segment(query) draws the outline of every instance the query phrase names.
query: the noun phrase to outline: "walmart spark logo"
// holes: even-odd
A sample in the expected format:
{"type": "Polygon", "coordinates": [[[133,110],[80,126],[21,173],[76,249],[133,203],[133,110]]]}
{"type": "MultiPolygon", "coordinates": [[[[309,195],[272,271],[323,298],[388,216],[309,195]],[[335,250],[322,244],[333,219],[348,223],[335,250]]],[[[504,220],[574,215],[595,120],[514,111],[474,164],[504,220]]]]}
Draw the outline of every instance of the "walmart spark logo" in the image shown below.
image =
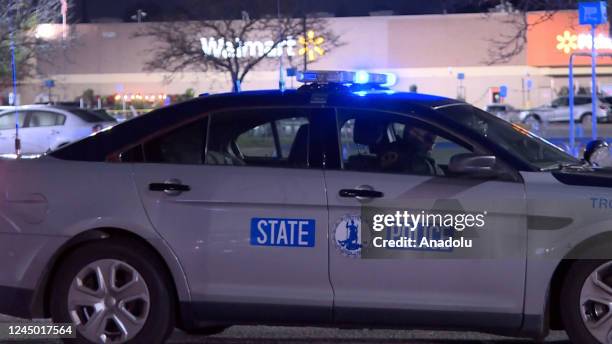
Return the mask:
{"type": "Polygon", "coordinates": [[[557,35],[557,38],[556,36],[558,42],[556,47],[558,51],[559,50],[562,51],[566,54],[568,54],[572,51],[577,49],[578,47],[577,40],[578,42],[578,36],[569,32],[567,29],[562,35],[557,35]]]}
{"type": "Polygon", "coordinates": [[[318,56],[322,56],[326,53],[322,46],[325,42],[324,38],[316,35],[314,31],[311,30],[306,33],[306,37],[302,36],[298,37],[298,42],[300,46],[301,46],[298,52],[301,56],[307,55],[308,61],[315,61],[318,56]]]}

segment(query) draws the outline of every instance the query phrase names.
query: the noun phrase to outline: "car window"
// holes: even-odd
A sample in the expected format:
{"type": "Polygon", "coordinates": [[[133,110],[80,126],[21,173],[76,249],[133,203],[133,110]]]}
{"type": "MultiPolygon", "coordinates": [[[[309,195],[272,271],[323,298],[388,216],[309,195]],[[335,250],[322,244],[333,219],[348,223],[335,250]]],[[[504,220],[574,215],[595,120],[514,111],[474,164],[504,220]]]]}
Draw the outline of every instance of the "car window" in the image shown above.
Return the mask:
{"type": "Polygon", "coordinates": [[[505,111],[505,107],[503,106],[487,106],[487,111],[490,112],[496,112],[505,111]]]}
{"type": "Polygon", "coordinates": [[[566,106],[568,104],[568,100],[567,99],[562,97],[563,98],[558,98],[553,101],[552,104],[554,106],[566,106]]]}
{"type": "Polygon", "coordinates": [[[109,114],[108,113],[106,110],[102,109],[95,109],[97,110],[92,110],[92,114],[93,113],[101,118],[102,120],[110,122],[117,122],[116,118],[115,118],[109,114]]]}
{"type": "Polygon", "coordinates": [[[539,168],[547,168],[561,164],[580,164],[579,160],[566,153],[558,147],[530,132],[518,125],[509,123],[485,112],[469,105],[460,104],[440,108],[437,112],[449,120],[457,123],[463,126],[467,129],[472,130],[478,134],[489,139],[514,156],[532,166],[539,168]]]}
{"type": "Polygon", "coordinates": [[[277,167],[296,167],[303,168],[309,166],[310,122],[308,116],[303,111],[290,109],[285,110],[275,109],[258,109],[217,113],[212,115],[207,148],[206,163],[213,165],[239,165],[277,167]]]}
{"type": "Polygon", "coordinates": [[[405,117],[391,114],[368,111],[356,111],[342,110],[338,116],[339,140],[342,164],[343,170],[422,175],[441,176],[451,176],[448,170],[448,165],[452,157],[461,154],[470,153],[474,150],[449,138],[445,133],[405,117]]]}
{"type": "Polygon", "coordinates": [[[147,142],[142,145],[142,153],[138,151],[138,147],[126,152],[126,158],[122,157],[122,161],[133,161],[139,159],[141,154],[143,155],[142,159],[149,163],[191,164],[203,164],[204,149],[206,133],[206,119],[202,119],[181,126],[157,137],[147,142]]]}
{"type": "Polygon", "coordinates": [[[88,110],[76,108],[69,108],[71,109],[66,110],[75,115],[82,120],[89,123],[96,123],[100,122],[113,121],[113,120],[107,118],[107,116],[101,115],[97,113],[88,110]]]}
{"type": "MultiPolygon", "coordinates": [[[[13,129],[15,128],[15,112],[10,112],[0,116],[0,130],[13,129]]],[[[20,128],[23,127],[25,121],[25,117],[26,113],[24,112],[19,112],[18,117],[18,123],[20,128]]]]}
{"type": "Polygon", "coordinates": [[[592,103],[590,98],[580,97],[576,97],[574,100],[574,104],[577,105],[584,105],[592,103]]]}
{"type": "Polygon", "coordinates": [[[38,127],[57,126],[62,126],[65,122],[65,116],[60,114],[50,112],[42,111],[29,111],[30,116],[27,127],[38,127]]]}
{"type": "Polygon", "coordinates": [[[235,143],[245,157],[276,157],[277,153],[273,131],[272,121],[257,126],[239,135],[235,143]]]}

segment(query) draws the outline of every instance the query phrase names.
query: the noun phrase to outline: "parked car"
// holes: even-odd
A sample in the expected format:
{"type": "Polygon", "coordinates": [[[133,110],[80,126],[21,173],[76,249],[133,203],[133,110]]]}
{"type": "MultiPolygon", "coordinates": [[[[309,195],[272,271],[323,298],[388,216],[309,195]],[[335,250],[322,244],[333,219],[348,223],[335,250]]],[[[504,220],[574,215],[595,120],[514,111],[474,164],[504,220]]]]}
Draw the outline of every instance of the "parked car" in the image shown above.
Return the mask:
{"type": "MultiPolygon", "coordinates": [[[[162,343],[176,325],[187,332],[216,333],[233,324],[267,324],[402,328],[427,327],[484,331],[541,339],[552,329],[565,329],[576,344],[609,343],[612,290],[612,221],[610,216],[612,172],[589,165],[520,128],[465,103],[440,97],[384,90],[380,84],[354,89],[346,84],[360,79],[355,73],[309,73],[299,78],[309,83],[297,90],[248,92],[205,96],[156,110],[34,159],[0,160],[0,313],[29,318],[51,317],[56,324],[74,323],[80,343],[162,343]],[[485,228],[451,234],[473,239],[476,251],[466,250],[388,248],[378,252],[385,255],[369,259],[365,252],[372,252],[361,218],[364,210],[391,207],[420,212],[424,203],[440,212],[456,212],[459,204],[467,211],[488,211],[485,228]],[[591,253],[609,253],[598,260],[577,260],[591,253]],[[415,146],[417,141],[431,150],[425,155],[415,146]],[[477,259],[470,254],[482,251],[487,255],[477,259]]],[[[403,234],[425,239],[444,238],[447,229],[423,224],[418,230],[403,234]]],[[[381,232],[385,239],[399,235],[394,226],[391,232],[381,232]]]]}
{"type": "MultiPolygon", "coordinates": [[[[520,112],[519,116],[519,120],[524,123],[533,128],[539,128],[543,122],[569,122],[570,118],[569,101],[569,97],[564,96],[554,100],[551,104],[526,110],[520,112]]],[[[574,115],[575,121],[580,123],[585,126],[590,126],[592,119],[592,106],[591,97],[577,95],[574,99],[574,115]]],[[[598,103],[597,118],[597,122],[609,122],[612,118],[612,112],[610,104],[601,99],[598,103]]]]}
{"type": "Polygon", "coordinates": [[[519,116],[521,111],[516,109],[510,104],[490,104],[485,107],[485,111],[486,111],[498,117],[510,122],[515,122],[520,121],[519,116]]]}
{"type": "Polygon", "coordinates": [[[74,107],[43,105],[27,105],[18,107],[16,111],[14,107],[9,107],[0,112],[0,154],[14,153],[15,149],[14,141],[16,124],[19,123],[19,135],[21,142],[21,151],[26,154],[35,153],[42,153],[69,144],[117,123],[112,117],[104,113],[97,113],[92,111],[74,107]]]}

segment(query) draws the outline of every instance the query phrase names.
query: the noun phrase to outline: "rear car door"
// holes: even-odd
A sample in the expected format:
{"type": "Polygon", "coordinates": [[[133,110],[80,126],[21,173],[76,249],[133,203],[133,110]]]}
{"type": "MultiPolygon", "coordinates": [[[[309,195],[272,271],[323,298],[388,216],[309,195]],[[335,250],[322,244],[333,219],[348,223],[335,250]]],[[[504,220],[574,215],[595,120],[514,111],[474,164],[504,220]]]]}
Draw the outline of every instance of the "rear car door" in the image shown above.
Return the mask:
{"type": "Polygon", "coordinates": [[[331,319],[332,292],[328,274],[327,208],[324,180],[321,165],[321,152],[314,139],[313,119],[320,110],[284,108],[260,108],[212,113],[159,135],[125,153],[141,157],[144,163],[134,163],[134,177],[145,208],[152,223],[173,249],[184,269],[191,289],[193,305],[197,319],[234,322],[257,320],[279,322],[327,321],[331,319]]]}
{"type": "Polygon", "coordinates": [[[22,139],[22,151],[25,153],[42,153],[47,151],[58,136],[62,133],[63,127],[66,121],[66,116],[62,114],[54,112],[41,110],[30,110],[28,113],[28,118],[26,128],[23,132],[22,139]]]}
{"type": "Polygon", "coordinates": [[[567,97],[561,97],[556,100],[557,107],[554,108],[553,113],[552,120],[555,121],[565,121],[569,120],[569,98],[567,97]]]}
{"type": "MultiPolygon", "coordinates": [[[[524,188],[519,180],[501,179],[482,179],[453,175],[448,168],[449,161],[459,154],[475,153],[475,148],[440,129],[407,117],[383,112],[345,109],[339,109],[337,120],[339,141],[329,147],[329,154],[340,151],[339,167],[325,171],[330,211],[330,275],[335,294],[334,311],[336,321],[406,325],[517,329],[521,326],[525,277],[525,242],[526,230],[524,188]],[[477,253],[454,248],[390,248],[373,250],[362,220],[364,207],[404,210],[414,214],[433,211],[440,213],[485,214],[485,229],[465,229],[464,236],[473,239],[477,253]],[[416,136],[435,143],[429,154],[414,155],[416,136]]],[[[385,235],[390,239],[409,237],[420,242],[423,238],[445,240],[454,235],[438,225],[421,226],[414,232],[388,230],[385,235]]]]}

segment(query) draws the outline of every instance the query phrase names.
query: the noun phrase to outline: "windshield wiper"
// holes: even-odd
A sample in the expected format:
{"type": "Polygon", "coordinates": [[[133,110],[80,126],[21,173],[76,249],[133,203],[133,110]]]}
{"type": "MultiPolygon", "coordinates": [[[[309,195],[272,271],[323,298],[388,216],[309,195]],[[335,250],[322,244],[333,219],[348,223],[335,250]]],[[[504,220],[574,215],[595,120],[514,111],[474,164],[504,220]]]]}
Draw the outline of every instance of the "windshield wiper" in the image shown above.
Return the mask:
{"type": "Polygon", "coordinates": [[[576,163],[567,163],[569,162],[561,163],[557,163],[548,167],[540,168],[540,171],[544,172],[549,171],[560,170],[568,168],[582,168],[591,167],[591,164],[586,161],[587,160],[582,159],[580,162],[576,163]]]}

